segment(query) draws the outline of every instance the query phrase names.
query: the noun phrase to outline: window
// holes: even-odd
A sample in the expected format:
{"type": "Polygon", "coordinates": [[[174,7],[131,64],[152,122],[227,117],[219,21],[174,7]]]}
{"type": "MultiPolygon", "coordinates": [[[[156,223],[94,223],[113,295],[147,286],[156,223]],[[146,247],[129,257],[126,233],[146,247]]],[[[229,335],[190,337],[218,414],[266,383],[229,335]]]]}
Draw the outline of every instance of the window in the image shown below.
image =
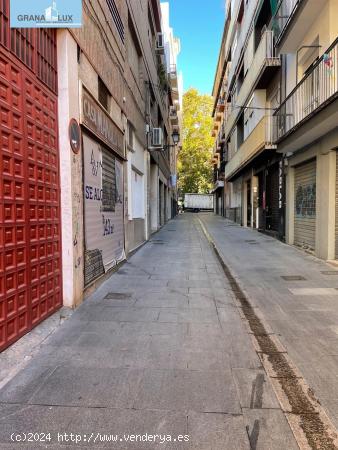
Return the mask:
{"type": "Polygon", "coordinates": [[[98,98],[101,105],[108,111],[109,111],[110,101],[110,97],[111,97],[110,93],[108,89],[100,77],[98,77],[98,98]]]}
{"type": "Polygon", "coordinates": [[[129,15],[129,25],[128,48],[128,61],[134,76],[137,81],[139,81],[141,73],[141,59],[142,53],[141,49],[133,23],[131,18],[129,15]]]}
{"type": "Polygon", "coordinates": [[[134,147],[134,130],[132,125],[129,121],[128,124],[128,146],[131,151],[134,147]]]}
{"type": "Polygon", "coordinates": [[[123,44],[125,41],[125,35],[124,26],[120,15],[115,2],[114,0],[107,0],[107,4],[111,14],[118,33],[123,44]]]}
{"type": "Polygon", "coordinates": [[[111,152],[104,148],[102,150],[102,207],[103,211],[115,212],[116,194],[116,185],[115,162],[115,158],[111,152]]]}

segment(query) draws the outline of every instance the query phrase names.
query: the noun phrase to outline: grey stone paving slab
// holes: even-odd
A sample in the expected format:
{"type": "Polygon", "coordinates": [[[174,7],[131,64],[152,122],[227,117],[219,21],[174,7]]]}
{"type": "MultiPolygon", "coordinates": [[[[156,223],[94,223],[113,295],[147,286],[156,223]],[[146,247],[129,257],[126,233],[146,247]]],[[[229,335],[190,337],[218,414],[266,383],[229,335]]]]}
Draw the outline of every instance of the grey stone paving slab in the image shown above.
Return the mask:
{"type": "MultiPolygon", "coordinates": [[[[18,434],[19,433],[50,433],[52,439],[51,443],[57,444],[57,433],[70,431],[70,425],[73,420],[76,413],[72,408],[67,408],[47,406],[27,405],[0,405],[0,448],[3,448],[3,443],[14,443],[11,439],[12,433],[18,434]]],[[[32,443],[30,448],[34,448],[36,444],[32,443]]],[[[50,444],[46,440],[44,444],[50,444]]]]}
{"type": "Polygon", "coordinates": [[[158,320],[160,322],[168,322],[191,323],[218,323],[218,318],[215,310],[196,308],[188,308],[186,309],[182,308],[174,310],[168,308],[162,308],[159,315],[158,320]]]}
{"type": "Polygon", "coordinates": [[[32,361],[0,390],[0,402],[19,403],[28,403],[34,394],[41,386],[44,381],[49,378],[55,369],[56,371],[56,365],[47,367],[40,364],[35,365],[33,360],[32,361]]]}
{"type": "Polygon", "coordinates": [[[147,307],[168,308],[183,308],[189,306],[188,302],[188,298],[186,296],[176,295],[168,295],[166,296],[146,296],[142,298],[137,299],[134,306],[137,308],[140,307],[147,307]]]}
{"type": "Polygon", "coordinates": [[[245,368],[252,369],[261,368],[261,363],[256,352],[253,347],[251,339],[249,334],[241,334],[231,335],[231,348],[230,352],[231,368],[245,368]]]}
{"type": "Polygon", "coordinates": [[[144,374],[137,398],[134,405],[138,409],[153,409],[155,408],[168,410],[185,411],[189,409],[202,412],[213,412],[240,413],[240,408],[233,379],[230,370],[214,371],[176,370],[171,371],[165,370],[146,370],[144,374]]]}
{"type": "Polygon", "coordinates": [[[242,415],[240,415],[197,413],[193,412],[188,414],[188,430],[191,437],[190,448],[201,450],[227,450],[250,450],[250,446],[244,424],[242,415]]]}
{"type": "Polygon", "coordinates": [[[118,435],[122,439],[131,435],[161,435],[161,439],[157,438],[159,443],[141,442],[142,441],[125,443],[118,442],[116,445],[109,443],[105,444],[111,448],[139,448],[143,449],[156,448],[173,448],[173,443],[165,443],[164,436],[169,435],[174,439],[179,435],[187,435],[187,418],[185,413],[172,411],[120,409],[111,409],[81,408],[76,414],[72,423],[73,432],[83,434],[88,432],[88,430],[95,430],[95,433],[118,435]]]}
{"type": "Polygon", "coordinates": [[[239,369],[233,368],[232,371],[238,392],[241,406],[243,408],[255,409],[268,408],[275,408],[279,409],[279,405],[272,387],[268,380],[264,370],[250,369],[239,369]]]}
{"type": "Polygon", "coordinates": [[[113,308],[105,306],[103,308],[98,310],[92,311],[87,311],[82,315],[80,316],[80,320],[106,322],[104,321],[125,322],[148,322],[157,321],[159,312],[157,308],[131,308],[127,309],[123,308],[113,308]]]}
{"type": "Polygon", "coordinates": [[[78,405],[97,407],[108,406],[118,408],[128,408],[132,407],[141,381],[143,370],[115,369],[100,368],[102,369],[83,367],[66,367],[58,367],[32,396],[29,401],[34,404],[73,406],[80,406],[78,405]]]}
{"type": "Polygon", "coordinates": [[[244,422],[247,428],[251,449],[264,450],[299,450],[299,448],[295,441],[294,437],[285,417],[281,410],[271,409],[243,409],[244,422]]]}

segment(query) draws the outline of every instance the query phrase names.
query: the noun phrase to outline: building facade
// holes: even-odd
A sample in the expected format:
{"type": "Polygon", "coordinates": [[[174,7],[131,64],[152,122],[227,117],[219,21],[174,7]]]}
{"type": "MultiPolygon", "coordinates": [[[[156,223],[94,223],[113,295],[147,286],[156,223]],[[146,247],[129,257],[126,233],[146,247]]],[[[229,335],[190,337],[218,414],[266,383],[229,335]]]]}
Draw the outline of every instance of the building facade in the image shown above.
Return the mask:
{"type": "Polygon", "coordinates": [[[176,159],[175,147],[171,147],[173,130],[170,112],[176,101],[167,66],[160,4],[158,0],[100,0],[94,3],[83,0],[82,27],[65,29],[9,29],[9,0],[3,0],[0,7],[0,112],[1,158],[0,277],[0,351],[62,306],[75,307],[112,270],[174,215],[176,159]]]}
{"type": "Polygon", "coordinates": [[[335,117],[337,87],[336,80],[337,63],[335,45],[338,34],[338,28],[332,18],[337,12],[337,2],[328,0],[320,2],[286,0],[278,2],[263,0],[233,1],[227,3],[227,15],[213,91],[215,105],[213,114],[215,143],[214,153],[215,193],[220,205],[217,212],[245,226],[254,228],[304,248],[325,259],[336,259],[336,169],[337,127],[335,117]]]}

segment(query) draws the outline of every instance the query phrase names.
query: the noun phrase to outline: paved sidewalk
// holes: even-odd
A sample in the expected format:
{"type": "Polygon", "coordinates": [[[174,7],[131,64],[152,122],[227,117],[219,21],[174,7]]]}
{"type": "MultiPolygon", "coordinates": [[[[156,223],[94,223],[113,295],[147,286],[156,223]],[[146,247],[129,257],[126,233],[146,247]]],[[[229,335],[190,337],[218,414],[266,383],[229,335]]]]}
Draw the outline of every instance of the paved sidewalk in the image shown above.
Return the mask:
{"type": "Polygon", "coordinates": [[[253,305],[258,307],[272,331],[276,333],[293,361],[304,377],[337,429],[338,423],[338,269],[296,248],[289,246],[263,234],[236,225],[218,216],[201,214],[199,216],[221,252],[225,262],[232,272],[240,281],[253,305]],[[303,277],[301,280],[286,280],[283,276],[303,277]]]}
{"type": "MultiPolygon", "coordinates": [[[[223,450],[296,450],[298,447],[261,364],[244,323],[240,317],[229,285],[211,247],[202,233],[196,214],[184,214],[169,223],[108,280],[48,339],[31,362],[0,391],[0,448],[40,448],[37,443],[10,445],[11,433],[29,432],[52,433],[51,448],[59,448],[67,443],[57,443],[57,433],[77,433],[83,440],[80,445],[68,444],[66,448],[91,448],[149,449],[153,448],[223,450]],[[170,435],[170,439],[177,439],[178,435],[189,435],[189,443],[168,442],[164,444],[144,442],[93,443],[91,433],[113,434],[122,439],[127,434],[170,435]]],[[[228,234],[224,228],[225,222],[210,218],[208,224],[216,234],[228,234]]],[[[249,232],[228,228],[236,237],[249,232]]],[[[232,254],[236,254],[236,242],[230,242],[232,254]]],[[[249,266],[247,255],[241,266],[249,266]]],[[[271,247],[281,245],[272,242],[271,247]]]]}

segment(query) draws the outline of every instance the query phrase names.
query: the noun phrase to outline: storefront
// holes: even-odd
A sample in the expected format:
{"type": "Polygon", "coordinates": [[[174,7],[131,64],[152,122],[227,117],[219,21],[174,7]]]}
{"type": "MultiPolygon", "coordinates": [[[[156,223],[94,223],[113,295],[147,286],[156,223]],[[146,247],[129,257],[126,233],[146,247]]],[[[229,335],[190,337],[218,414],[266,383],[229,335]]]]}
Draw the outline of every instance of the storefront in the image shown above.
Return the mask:
{"type": "Polygon", "coordinates": [[[82,108],[81,123],[83,127],[84,220],[84,281],[86,287],[110,269],[115,266],[125,258],[124,241],[124,201],[123,178],[123,162],[124,158],[123,141],[123,133],[104,110],[84,87],[82,93],[82,108]]]}

